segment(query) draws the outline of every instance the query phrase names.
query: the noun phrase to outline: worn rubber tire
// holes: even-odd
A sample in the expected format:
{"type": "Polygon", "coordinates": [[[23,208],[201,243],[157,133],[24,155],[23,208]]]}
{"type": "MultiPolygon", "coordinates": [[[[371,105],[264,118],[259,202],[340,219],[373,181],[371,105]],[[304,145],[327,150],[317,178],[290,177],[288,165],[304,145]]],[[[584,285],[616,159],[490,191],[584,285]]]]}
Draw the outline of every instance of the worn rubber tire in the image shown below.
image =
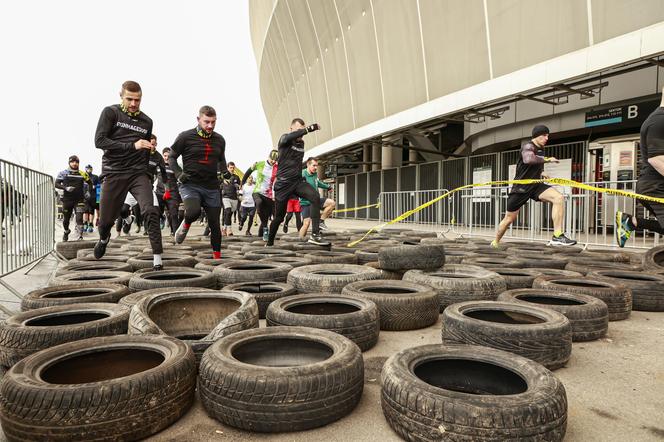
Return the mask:
{"type": "Polygon", "coordinates": [[[586,257],[591,258],[597,261],[601,261],[618,262],[626,263],[630,262],[630,256],[628,253],[624,253],[615,249],[586,249],[580,253],[580,257],[586,257]]]}
{"type": "Polygon", "coordinates": [[[378,254],[378,261],[381,269],[387,270],[436,269],[445,265],[445,246],[438,244],[426,244],[424,245],[407,245],[381,248],[378,254]]]}
{"type": "Polygon", "coordinates": [[[132,272],[133,270],[129,264],[121,262],[108,262],[110,261],[100,262],[89,261],[83,262],[72,262],[77,260],[72,260],[65,265],[57,269],[54,276],[59,276],[74,271],[98,271],[100,270],[105,271],[109,270],[114,271],[121,271],[132,272]]]}
{"type": "MultiPolygon", "coordinates": [[[[127,253],[117,248],[107,247],[106,251],[104,256],[111,256],[124,255],[127,253]]],[[[83,249],[79,249],[76,254],[76,259],[89,256],[94,256],[93,249],[87,248],[83,249]]]]}
{"type": "Polygon", "coordinates": [[[392,429],[405,440],[418,442],[446,440],[461,441],[562,441],[566,432],[567,418],[567,399],[564,386],[550,371],[533,361],[507,352],[485,347],[462,345],[426,345],[405,349],[391,356],[384,365],[381,375],[381,401],[383,413],[392,429]],[[502,374],[506,371],[512,372],[510,378],[502,374]],[[439,366],[450,368],[435,370],[439,366]],[[435,369],[422,371],[430,366],[435,369]]]}
{"type": "Polygon", "coordinates": [[[349,283],[364,280],[368,280],[381,279],[381,273],[379,270],[366,266],[347,264],[315,264],[313,265],[303,266],[293,269],[288,273],[287,282],[295,287],[299,293],[312,293],[316,292],[333,293],[341,293],[342,289],[349,283]]]}
{"type": "Polygon", "coordinates": [[[78,284],[64,285],[48,287],[32,291],[25,295],[21,301],[21,310],[26,311],[40,308],[83,303],[117,303],[123,297],[129,294],[129,290],[127,286],[120,284],[101,283],[93,286],[86,286],[82,287],[78,284]]]}
{"type": "Polygon", "coordinates": [[[442,314],[442,344],[465,344],[486,346],[514,353],[537,362],[552,370],[562,367],[568,362],[572,349],[572,330],[570,322],[563,314],[553,310],[514,303],[491,301],[471,301],[449,305],[442,314]],[[510,323],[508,319],[523,315],[538,319],[540,323],[526,323],[530,318],[521,322],[510,323]],[[470,317],[476,312],[484,312],[484,319],[470,317]],[[492,321],[490,315],[500,315],[496,322],[492,321]]]}
{"type": "Polygon", "coordinates": [[[454,248],[446,247],[446,264],[461,264],[464,259],[472,258],[476,258],[480,256],[480,255],[471,251],[467,251],[454,248]]]}
{"type": "Polygon", "coordinates": [[[143,298],[155,294],[185,293],[193,293],[214,291],[212,289],[204,288],[184,287],[186,288],[160,288],[140,291],[132,293],[121,298],[118,304],[128,306],[126,307],[131,308],[143,298]]]}
{"type": "Polygon", "coordinates": [[[59,344],[93,337],[123,334],[127,333],[127,323],[130,311],[124,306],[108,303],[82,303],[36,309],[18,313],[8,318],[0,324],[0,365],[10,367],[25,357],[39,351],[59,344]]]}
{"type": "MultiPolygon", "coordinates": [[[[8,441],[42,440],[67,442],[74,441],[125,441],[142,439],[167,427],[183,415],[193,402],[196,377],[194,356],[185,344],[173,338],[147,336],[133,337],[123,336],[95,338],[59,345],[31,356],[16,364],[0,382],[0,421],[8,441]],[[49,383],[43,376],[42,369],[77,357],[96,365],[97,371],[80,376],[89,376],[101,372],[107,379],[68,383],[57,382],[49,383]],[[114,351],[153,353],[164,359],[159,365],[140,372],[140,365],[126,363],[126,357],[112,355],[114,351]],[[122,360],[114,364],[119,368],[137,367],[124,373],[113,370],[114,378],[104,368],[104,349],[107,356],[122,360]]],[[[76,378],[76,373],[68,375],[76,378]]]]}
{"type": "Polygon", "coordinates": [[[565,269],[566,270],[557,269],[553,269],[537,267],[538,268],[528,268],[531,270],[538,271],[544,276],[557,276],[582,277],[583,275],[582,273],[565,269]]]}
{"type": "Polygon", "coordinates": [[[297,244],[293,244],[293,250],[297,252],[306,251],[330,251],[331,249],[331,245],[327,246],[321,246],[313,244],[307,243],[295,243],[297,244]]]}
{"type": "Polygon", "coordinates": [[[158,271],[154,271],[151,269],[145,269],[135,272],[131,278],[128,285],[132,291],[136,291],[147,290],[156,288],[177,287],[200,287],[213,289],[217,287],[216,277],[209,271],[185,267],[171,267],[158,271]]]}
{"type": "Polygon", "coordinates": [[[312,263],[311,259],[305,256],[301,257],[293,256],[278,256],[280,257],[266,258],[260,259],[259,262],[285,264],[292,266],[293,268],[300,267],[306,265],[311,265],[312,263]]]}
{"type": "Polygon", "coordinates": [[[329,330],[344,336],[357,344],[361,351],[365,351],[375,346],[378,340],[380,328],[379,310],[375,303],[366,299],[327,293],[311,293],[294,295],[278,299],[271,303],[266,312],[266,322],[268,326],[298,326],[329,330]],[[334,313],[338,309],[342,313],[334,313]]]}
{"type": "Polygon", "coordinates": [[[79,250],[84,249],[92,249],[96,243],[96,241],[90,240],[80,240],[82,241],[77,241],[57,242],[55,245],[55,250],[66,259],[72,259],[76,258],[79,250]]]}
{"type": "Polygon", "coordinates": [[[71,272],[52,278],[49,283],[49,286],[66,285],[76,284],[82,286],[97,285],[101,283],[111,283],[127,285],[132,275],[132,272],[114,271],[80,271],[78,272],[71,272]]]}
{"type": "Polygon", "coordinates": [[[362,395],[364,383],[364,366],[361,352],[353,342],[342,336],[328,331],[301,327],[269,327],[262,329],[242,331],[219,340],[206,351],[201,362],[198,384],[199,397],[209,416],[227,425],[255,432],[285,432],[307,430],[331,423],[350,413],[358,403],[362,395]],[[312,363],[294,362],[289,357],[301,342],[304,347],[311,347],[325,354],[326,359],[312,363]],[[245,364],[243,356],[238,361],[238,355],[254,358],[264,355],[263,364],[260,358],[245,364]],[[252,347],[258,351],[244,350],[252,347]]]}
{"type": "Polygon", "coordinates": [[[659,312],[664,311],[664,275],[658,274],[650,274],[643,272],[611,270],[594,270],[586,275],[589,277],[600,280],[619,283],[631,289],[632,295],[632,309],[639,311],[648,311],[659,312]]]}
{"type": "Polygon", "coordinates": [[[357,264],[358,260],[357,256],[353,253],[345,252],[323,251],[307,251],[298,253],[298,257],[304,257],[309,258],[312,262],[312,264],[325,264],[329,263],[344,264],[357,264]]]}
{"type": "Polygon", "coordinates": [[[297,252],[290,250],[274,248],[267,248],[263,247],[262,249],[256,249],[249,251],[244,254],[244,259],[257,261],[265,258],[280,257],[295,257],[297,252]]]}
{"type": "Polygon", "coordinates": [[[466,258],[461,261],[461,264],[482,267],[487,269],[500,268],[525,268],[528,262],[524,259],[520,259],[509,256],[497,256],[495,255],[485,256],[479,255],[481,256],[470,258],[466,258]]]}
{"type": "Polygon", "coordinates": [[[613,321],[624,320],[628,318],[632,309],[632,294],[630,289],[621,284],[584,277],[579,278],[571,277],[562,277],[542,276],[535,279],[533,283],[533,288],[537,288],[574,293],[586,294],[597,298],[603,301],[607,304],[609,315],[609,321],[613,321]]]}
{"type": "Polygon", "coordinates": [[[439,304],[438,295],[431,287],[405,281],[383,280],[375,280],[371,281],[361,281],[349,284],[344,287],[341,294],[347,296],[358,297],[369,300],[375,303],[379,309],[380,329],[388,331],[399,331],[419,329],[433,325],[437,322],[439,314],[439,304]]]}
{"type": "Polygon", "coordinates": [[[129,317],[128,334],[133,335],[153,334],[173,336],[191,346],[198,364],[205,350],[214,342],[223,337],[239,331],[259,327],[259,321],[257,304],[253,296],[247,293],[235,291],[209,291],[193,292],[184,292],[156,293],[141,298],[132,308],[129,317]],[[213,311],[212,303],[220,304],[220,311],[213,311]]]}
{"type": "Polygon", "coordinates": [[[227,285],[241,282],[262,281],[286,282],[287,275],[292,269],[291,265],[269,263],[246,260],[234,260],[218,266],[213,270],[213,274],[216,275],[218,287],[223,287],[227,285]]]}
{"type": "Polygon", "coordinates": [[[481,267],[462,264],[450,264],[436,271],[428,272],[420,270],[410,270],[404,274],[403,280],[431,286],[435,289],[440,301],[440,311],[442,312],[448,305],[460,302],[474,300],[495,300],[499,294],[507,289],[505,279],[494,272],[481,267]]]}
{"type": "Polygon", "coordinates": [[[232,260],[244,259],[243,255],[241,252],[229,250],[222,250],[221,254],[221,258],[217,259],[212,257],[212,252],[199,252],[195,257],[196,262],[214,266],[218,265],[220,262],[228,262],[232,260]]]}
{"type": "Polygon", "coordinates": [[[566,265],[565,269],[577,272],[585,275],[590,272],[601,270],[639,271],[643,267],[639,264],[629,263],[623,262],[601,261],[586,256],[573,259],[566,265]]]}
{"type": "Polygon", "coordinates": [[[567,256],[555,256],[552,254],[540,254],[529,252],[522,252],[511,256],[525,261],[523,268],[537,268],[541,267],[555,269],[564,269],[568,262],[567,256]]]}
{"type": "Polygon", "coordinates": [[[576,342],[596,340],[605,336],[608,329],[608,308],[604,302],[594,297],[587,295],[570,293],[559,291],[527,288],[507,291],[502,293],[498,296],[498,301],[516,303],[550,309],[560,312],[569,319],[572,329],[572,341],[576,342]]]}
{"type": "Polygon", "coordinates": [[[506,283],[507,290],[510,290],[524,288],[531,288],[535,278],[542,275],[542,273],[531,268],[496,268],[491,270],[502,276],[506,283]]]}
{"type": "Polygon", "coordinates": [[[106,255],[100,259],[96,259],[92,253],[83,257],[77,258],[69,261],[69,263],[92,262],[96,262],[100,263],[107,262],[115,262],[126,263],[132,256],[125,254],[120,255],[116,255],[112,254],[106,255]]]}
{"type": "MultiPolygon", "coordinates": [[[[193,268],[197,261],[193,256],[172,254],[162,254],[162,262],[164,268],[173,267],[189,267],[193,268]]],[[[134,271],[153,267],[153,254],[144,254],[128,259],[127,263],[131,265],[134,271]]]]}
{"type": "Polygon", "coordinates": [[[274,282],[268,281],[253,281],[251,282],[243,282],[228,285],[222,288],[224,290],[245,292],[251,294],[257,302],[260,319],[265,319],[265,315],[269,305],[274,301],[280,298],[293,295],[297,293],[296,289],[291,285],[287,283],[274,282]]]}

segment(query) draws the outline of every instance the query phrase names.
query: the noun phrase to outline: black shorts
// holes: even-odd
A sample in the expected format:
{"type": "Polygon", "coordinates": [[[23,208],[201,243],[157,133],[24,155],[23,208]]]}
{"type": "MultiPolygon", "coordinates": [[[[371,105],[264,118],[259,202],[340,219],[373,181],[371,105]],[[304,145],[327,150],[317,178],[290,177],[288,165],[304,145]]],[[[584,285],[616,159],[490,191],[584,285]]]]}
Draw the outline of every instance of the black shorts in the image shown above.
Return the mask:
{"type": "MultiPolygon", "coordinates": [[[[664,180],[638,179],[636,187],[636,193],[659,198],[664,198],[664,180]]],[[[638,201],[653,215],[660,221],[664,221],[664,204],[642,200],[638,201]]]]}
{"type": "Polygon", "coordinates": [[[507,212],[516,212],[531,199],[539,202],[539,196],[552,186],[542,183],[520,186],[513,186],[513,192],[508,195],[507,206],[507,212]],[[515,192],[516,189],[520,190],[515,192]]]}
{"type": "Polygon", "coordinates": [[[99,204],[95,202],[93,202],[87,201],[85,205],[85,213],[93,214],[95,210],[98,210],[99,208],[99,204]]]}

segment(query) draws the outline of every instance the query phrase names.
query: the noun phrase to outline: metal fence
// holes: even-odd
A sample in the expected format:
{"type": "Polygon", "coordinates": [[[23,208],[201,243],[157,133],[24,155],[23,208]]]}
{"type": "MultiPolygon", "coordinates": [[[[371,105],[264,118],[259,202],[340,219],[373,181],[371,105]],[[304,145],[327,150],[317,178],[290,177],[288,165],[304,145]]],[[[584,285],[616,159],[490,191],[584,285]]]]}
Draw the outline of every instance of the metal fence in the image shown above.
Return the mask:
{"type": "Polygon", "coordinates": [[[54,241],[55,205],[55,195],[54,182],[52,177],[43,173],[0,159],[0,224],[2,232],[0,243],[0,278],[32,263],[41,259],[53,251],[54,241]]]}

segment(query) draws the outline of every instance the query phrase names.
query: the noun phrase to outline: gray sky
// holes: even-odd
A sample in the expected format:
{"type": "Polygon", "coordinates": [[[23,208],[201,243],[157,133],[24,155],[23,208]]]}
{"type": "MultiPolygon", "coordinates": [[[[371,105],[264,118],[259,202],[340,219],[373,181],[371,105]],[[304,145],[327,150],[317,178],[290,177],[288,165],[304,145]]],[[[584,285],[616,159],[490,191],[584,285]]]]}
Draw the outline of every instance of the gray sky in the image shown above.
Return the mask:
{"type": "Polygon", "coordinates": [[[187,2],[171,0],[117,0],[110,2],[74,0],[3,1],[0,7],[0,79],[3,89],[0,111],[0,158],[53,174],[67,167],[67,156],[78,153],[82,164],[92,164],[96,174],[100,172],[102,152],[94,148],[94,132],[103,106],[119,103],[119,89],[123,81],[130,79],[140,82],[143,90],[142,110],[153,119],[160,148],[170,145],[179,132],[195,126],[198,107],[206,103],[216,108],[218,116],[217,129],[227,140],[226,158],[245,170],[252,162],[265,157],[271,146],[270,136],[260,100],[257,69],[250,38],[247,2],[242,0],[206,0],[187,2]],[[38,151],[37,122],[40,126],[41,156],[38,151]]]}

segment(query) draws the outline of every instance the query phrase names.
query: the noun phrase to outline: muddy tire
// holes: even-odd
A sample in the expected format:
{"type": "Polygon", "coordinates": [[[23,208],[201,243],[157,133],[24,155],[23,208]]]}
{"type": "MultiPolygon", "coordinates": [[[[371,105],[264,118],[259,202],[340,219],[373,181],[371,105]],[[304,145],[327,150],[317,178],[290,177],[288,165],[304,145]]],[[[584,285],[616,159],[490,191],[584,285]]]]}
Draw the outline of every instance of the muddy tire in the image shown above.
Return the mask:
{"type": "Polygon", "coordinates": [[[25,295],[21,302],[21,310],[26,311],[40,308],[83,303],[117,303],[123,297],[129,294],[129,290],[126,285],[105,283],[91,286],[86,286],[82,287],[77,284],[65,285],[48,287],[32,291],[25,295]]]}
{"type": "Polygon", "coordinates": [[[131,308],[145,297],[156,294],[186,293],[210,292],[214,290],[210,289],[204,288],[189,288],[186,287],[182,288],[161,288],[146,290],[135,292],[123,297],[118,303],[119,304],[131,308]]]}
{"type": "Polygon", "coordinates": [[[420,329],[433,325],[437,322],[439,314],[439,302],[437,293],[429,286],[402,281],[373,280],[375,281],[362,281],[349,284],[343,288],[342,295],[367,299],[375,303],[379,309],[380,323],[380,330],[398,331],[420,329]]]}
{"type": "Polygon", "coordinates": [[[485,347],[462,345],[427,345],[399,351],[387,360],[381,374],[381,401],[383,412],[389,425],[405,440],[414,441],[460,440],[469,441],[562,441],[566,432],[567,414],[567,400],[564,386],[551,372],[537,363],[511,353],[485,347]]]}
{"type": "Polygon", "coordinates": [[[316,264],[296,268],[290,271],[288,275],[287,282],[295,287],[299,293],[313,293],[317,292],[332,293],[341,293],[342,289],[349,283],[364,280],[372,280],[381,278],[381,273],[379,270],[366,266],[347,264],[316,264]]]}
{"type": "Polygon", "coordinates": [[[257,302],[260,319],[265,319],[265,315],[269,305],[274,301],[283,297],[290,296],[298,293],[292,285],[285,283],[266,281],[256,281],[252,282],[245,282],[227,285],[222,290],[239,291],[251,294],[257,302]]]}
{"type": "Polygon", "coordinates": [[[609,316],[609,321],[613,321],[624,320],[628,318],[632,309],[632,294],[630,289],[619,283],[599,280],[586,277],[581,278],[567,277],[551,277],[543,276],[535,279],[533,283],[533,288],[539,288],[550,290],[561,291],[578,294],[584,294],[595,297],[605,302],[608,308],[609,316]]]}
{"type": "Polygon", "coordinates": [[[501,276],[494,272],[481,267],[462,264],[450,264],[436,271],[410,270],[404,274],[403,280],[426,285],[434,288],[439,297],[441,313],[448,305],[460,302],[474,300],[495,300],[499,294],[507,289],[506,282],[501,276]]]}
{"type": "Polygon", "coordinates": [[[632,309],[639,311],[652,311],[659,312],[664,311],[664,275],[658,274],[650,274],[642,272],[610,270],[595,270],[587,274],[588,278],[593,278],[604,281],[620,283],[632,290],[632,309]]]}
{"type": "MultiPolygon", "coordinates": [[[[196,263],[194,256],[173,254],[162,254],[163,268],[176,267],[189,267],[193,268],[196,263]]],[[[144,254],[128,259],[127,263],[131,265],[134,271],[153,267],[153,254],[144,254]]]]}
{"type": "Polygon", "coordinates": [[[114,271],[80,271],[76,272],[70,272],[60,276],[55,277],[49,282],[49,286],[68,285],[75,284],[81,286],[97,285],[101,283],[109,283],[127,285],[132,275],[132,272],[114,271]]]}
{"type": "Polygon", "coordinates": [[[485,346],[514,353],[537,362],[552,370],[562,367],[569,361],[572,348],[572,330],[570,322],[563,314],[553,310],[514,303],[491,301],[470,301],[452,305],[446,308],[442,316],[442,344],[465,344],[485,346]]]}
{"type": "Polygon", "coordinates": [[[209,416],[227,425],[254,432],[285,432],[306,430],[326,425],[347,415],[355,408],[361,398],[364,384],[364,366],[360,350],[353,342],[342,336],[328,331],[301,327],[271,327],[263,329],[250,330],[237,333],[219,340],[206,351],[201,362],[198,385],[200,399],[209,416]]]}
{"type": "Polygon", "coordinates": [[[283,264],[277,264],[245,260],[234,260],[218,266],[212,272],[216,276],[218,286],[223,287],[227,285],[241,282],[262,281],[286,282],[287,275],[292,269],[291,265],[283,264]]]}
{"type": "Polygon", "coordinates": [[[154,271],[151,269],[145,269],[135,272],[128,283],[130,290],[137,291],[159,288],[176,287],[200,287],[214,289],[217,285],[216,277],[211,272],[187,267],[170,267],[160,271],[154,271]]]}
{"type": "Polygon", "coordinates": [[[92,249],[96,243],[96,241],[90,240],[80,240],[82,241],[77,241],[57,242],[55,245],[55,250],[66,259],[72,259],[76,258],[79,250],[86,249],[92,249]]]}
{"type": "Polygon", "coordinates": [[[525,289],[509,290],[500,294],[497,301],[510,302],[550,309],[560,312],[569,319],[572,329],[572,342],[596,340],[605,336],[608,329],[608,308],[604,302],[594,297],[587,295],[531,288],[525,289]]]}
{"type": "Polygon", "coordinates": [[[0,324],[0,365],[10,367],[25,357],[39,351],[59,344],[93,337],[123,334],[127,333],[127,323],[130,311],[124,306],[107,303],[87,303],[85,304],[72,304],[53,307],[47,307],[18,313],[8,318],[0,324]]]}
{"type": "Polygon", "coordinates": [[[510,290],[524,288],[531,288],[535,278],[543,275],[539,271],[528,268],[496,268],[492,270],[502,276],[505,281],[507,286],[507,290],[510,290]]]}
{"type": "Polygon", "coordinates": [[[10,442],[31,440],[66,441],[125,441],[142,439],[167,427],[183,415],[193,402],[196,377],[194,356],[187,346],[176,339],[166,337],[124,336],[95,338],[59,345],[30,356],[17,364],[5,375],[0,384],[0,419],[5,435],[10,442]]]}
{"type": "Polygon", "coordinates": [[[582,273],[565,269],[565,270],[537,267],[535,268],[529,268],[529,270],[533,270],[538,272],[545,276],[551,276],[572,277],[582,277],[583,275],[582,273]]]}
{"type": "Polygon", "coordinates": [[[429,244],[427,245],[409,245],[381,248],[378,254],[378,261],[381,269],[387,270],[436,269],[445,265],[445,246],[438,244],[429,244]]]}
{"type": "Polygon", "coordinates": [[[274,301],[268,308],[266,314],[266,322],[268,326],[298,326],[329,330],[344,336],[357,344],[361,351],[365,351],[375,346],[378,340],[380,325],[378,308],[375,303],[366,299],[321,293],[323,294],[302,294],[285,297],[274,301]]]}

